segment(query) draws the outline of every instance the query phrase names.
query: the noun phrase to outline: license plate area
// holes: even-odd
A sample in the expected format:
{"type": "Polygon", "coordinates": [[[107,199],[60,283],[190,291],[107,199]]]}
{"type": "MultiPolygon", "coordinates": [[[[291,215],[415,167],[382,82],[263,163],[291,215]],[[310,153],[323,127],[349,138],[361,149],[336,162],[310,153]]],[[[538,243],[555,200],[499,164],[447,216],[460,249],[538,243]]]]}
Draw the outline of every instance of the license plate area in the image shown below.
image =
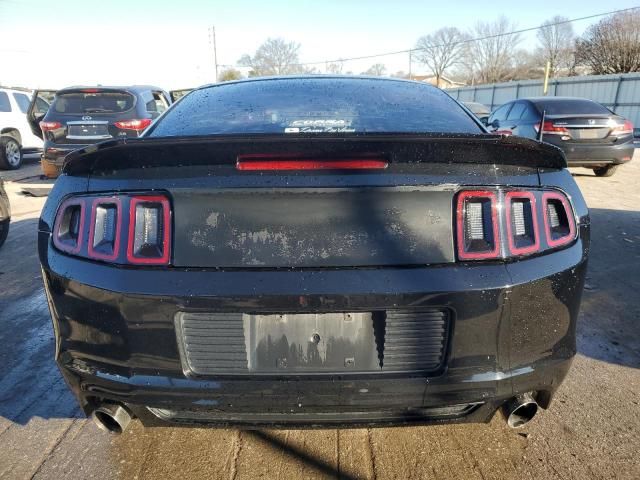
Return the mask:
{"type": "Polygon", "coordinates": [[[107,122],[84,123],[68,122],[67,127],[67,138],[72,139],[107,139],[113,137],[109,134],[107,122]]]}
{"type": "Polygon", "coordinates": [[[356,313],[288,314],[264,315],[245,315],[243,320],[247,343],[248,371],[267,373],[302,372],[331,372],[352,371],[369,372],[379,370],[381,365],[377,357],[374,324],[380,313],[360,312],[356,313]]]}
{"type": "Polygon", "coordinates": [[[444,365],[451,313],[448,309],[420,307],[360,312],[297,313],[267,314],[231,312],[177,312],[175,319],[176,333],[182,367],[186,376],[253,375],[283,375],[414,372],[429,373],[439,371],[444,365]]]}

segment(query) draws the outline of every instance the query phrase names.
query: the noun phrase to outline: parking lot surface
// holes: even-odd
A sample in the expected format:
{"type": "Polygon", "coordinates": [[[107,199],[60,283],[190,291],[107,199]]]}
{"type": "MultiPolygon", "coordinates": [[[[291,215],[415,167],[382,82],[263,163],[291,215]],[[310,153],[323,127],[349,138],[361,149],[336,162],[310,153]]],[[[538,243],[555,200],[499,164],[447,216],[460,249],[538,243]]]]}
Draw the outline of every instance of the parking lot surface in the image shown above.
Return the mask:
{"type": "Polygon", "coordinates": [[[244,431],[234,429],[170,428],[145,429],[136,421],[121,437],[104,433],[82,416],[53,362],[53,336],[41,281],[36,249],[37,219],[46,197],[25,195],[25,191],[40,195],[49,182],[39,180],[39,166],[31,159],[19,172],[2,172],[14,212],[8,241],[0,252],[0,478],[77,479],[207,478],[238,479],[260,478],[481,479],[506,478],[531,479],[640,479],[640,258],[640,156],[637,151],[634,161],[620,168],[612,178],[596,178],[589,170],[575,169],[574,173],[591,209],[592,243],[589,271],[578,329],[578,355],[550,410],[544,411],[522,430],[509,430],[499,414],[489,424],[377,429],[244,431]]]}

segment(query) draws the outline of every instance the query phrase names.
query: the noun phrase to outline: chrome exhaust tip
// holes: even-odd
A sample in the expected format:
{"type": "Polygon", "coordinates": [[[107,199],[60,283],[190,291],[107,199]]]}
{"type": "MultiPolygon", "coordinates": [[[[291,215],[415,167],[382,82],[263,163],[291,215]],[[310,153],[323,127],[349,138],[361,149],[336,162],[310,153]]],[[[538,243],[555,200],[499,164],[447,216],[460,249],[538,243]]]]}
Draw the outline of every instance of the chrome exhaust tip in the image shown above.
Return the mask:
{"type": "Polygon", "coordinates": [[[502,407],[502,413],[507,423],[510,428],[518,428],[523,426],[533,419],[538,410],[538,404],[530,393],[524,393],[526,394],[521,394],[507,401],[502,407]]]}
{"type": "Polygon", "coordinates": [[[99,406],[92,412],[91,416],[96,425],[102,430],[115,434],[120,434],[126,430],[132,418],[128,411],[120,405],[107,403],[99,406]]]}

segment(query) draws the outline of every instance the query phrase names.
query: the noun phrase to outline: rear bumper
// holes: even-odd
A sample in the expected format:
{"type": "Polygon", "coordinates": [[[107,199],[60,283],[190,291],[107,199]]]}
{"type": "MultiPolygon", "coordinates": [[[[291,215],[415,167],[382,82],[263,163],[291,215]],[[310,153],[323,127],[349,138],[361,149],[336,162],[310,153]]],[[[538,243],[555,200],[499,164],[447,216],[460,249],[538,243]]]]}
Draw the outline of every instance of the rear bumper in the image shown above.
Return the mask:
{"type": "Polygon", "coordinates": [[[87,415],[101,401],[125,403],[147,426],[165,423],[287,427],[426,424],[444,422],[487,422],[503,402],[518,393],[535,392],[537,401],[545,408],[566,374],[575,351],[575,329],[586,266],[588,227],[583,224],[578,242],[564,250],[511,264],[457,265],[427,268],[290,271],[134,270],[104,265],[64,256],[52,249],[48,234],[41,231],[39,242],[45,286],[50,303],[56,339],[56,359],[65,378],[87,415]],[[415,307],[447,308],[454,312],[444,368],[436,372],[267,375],[263,374],[195,376],[184,373],[173,320],[178,312],[353,312],[415,307]]]}
{"type": "Polygon", "coordinates": [[[630,161],[634,153],[634,145],[632,139],[623,143],[611,145],[587,144],[589,145],[572,144],[554,139],[549,136],[543,140],[561,148],[564,152],[569,166],[574,167],[580,166],[589,167],[595,167],[612,164],[622,164],[630,161]]]}

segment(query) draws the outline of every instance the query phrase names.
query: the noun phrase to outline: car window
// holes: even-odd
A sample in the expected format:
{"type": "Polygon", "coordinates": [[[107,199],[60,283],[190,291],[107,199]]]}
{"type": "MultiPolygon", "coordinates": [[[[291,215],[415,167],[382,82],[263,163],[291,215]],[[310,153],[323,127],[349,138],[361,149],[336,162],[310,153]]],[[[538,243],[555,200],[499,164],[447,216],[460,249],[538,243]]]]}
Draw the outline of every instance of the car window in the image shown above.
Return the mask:
{"type": "Polygon", "coordinates": [[[28,110],[30,102],[30,100],[28,96],[22,93],[18,93],[14,92],[13,96],[16,101],[21,112],[26,114],[28,110]]]}
{"type": "Polygon", "coordinates": [[[462,107],[447,95],[432,86],[391,80],[333,78],[263,80],[222,84],[193,91],[179,102],[149,132],[150,136],[268,133],[339,133],[362,132],[437,132],[482,133],[480,127],[462,107]]]}
{"type": "Polygon", "coordinates": [[[0,112],[11,112],[11,107],[7,93],[5,92],[0,91],[0,112]]]}
{"type": "Polygon", "coordinates": [[[525,104],[526,106],[524,113],[520,116],[521,120],[526,121],[539,121],[540,117],[539,113],[532,106],[528,104],[525,104]]]}
{"type": "Polygon", "coordinates": [[[64,114],[86,114],[90,113],[97,114],[119,113],[127,111],[134,107],[135,97],[127,92],[99,91],[92,89],[58,93],[55,98],[52,108],[53,111],[64,114]]]}
{"type": "Polygon", "coordinates": [[[511,103],[507,103],[496,110],[491,116],[490,121],[498,120],[499,121],[504,121],[506,118],[510,108],[511,108],[512,104],[511,103]]]}
{"type": "Polygon", "coordinates": [[[611,114],[611,111],[605,107],[595,102],[584,99],[562,99],[560,100],[546,100],[537,101],[536,104],[540,111],[544,110],[547,115],[578,114],[611,114]]]}
{"type": "Polygon", "coordinates": [[[526,109],[526,105],[521,102],[518,102],[514,104],[507,117],[507,120],[519,120],[526,109]]]}
{"type": "Polygon", "coordinates": [[[168,109],[168,105],[164,97],[161,93],[157,92],[153,92],[152,99],[146,102],[146,108],[148,112],[153,113],[162,113],[168,109]]]}
{"type": "Polygon", "coordinates": [[[34,113],[37,115],[45,115],[50,107],[50,106],[46,101],[39,97],[37,97],[35,102],[35,106],[34,113]]]}

